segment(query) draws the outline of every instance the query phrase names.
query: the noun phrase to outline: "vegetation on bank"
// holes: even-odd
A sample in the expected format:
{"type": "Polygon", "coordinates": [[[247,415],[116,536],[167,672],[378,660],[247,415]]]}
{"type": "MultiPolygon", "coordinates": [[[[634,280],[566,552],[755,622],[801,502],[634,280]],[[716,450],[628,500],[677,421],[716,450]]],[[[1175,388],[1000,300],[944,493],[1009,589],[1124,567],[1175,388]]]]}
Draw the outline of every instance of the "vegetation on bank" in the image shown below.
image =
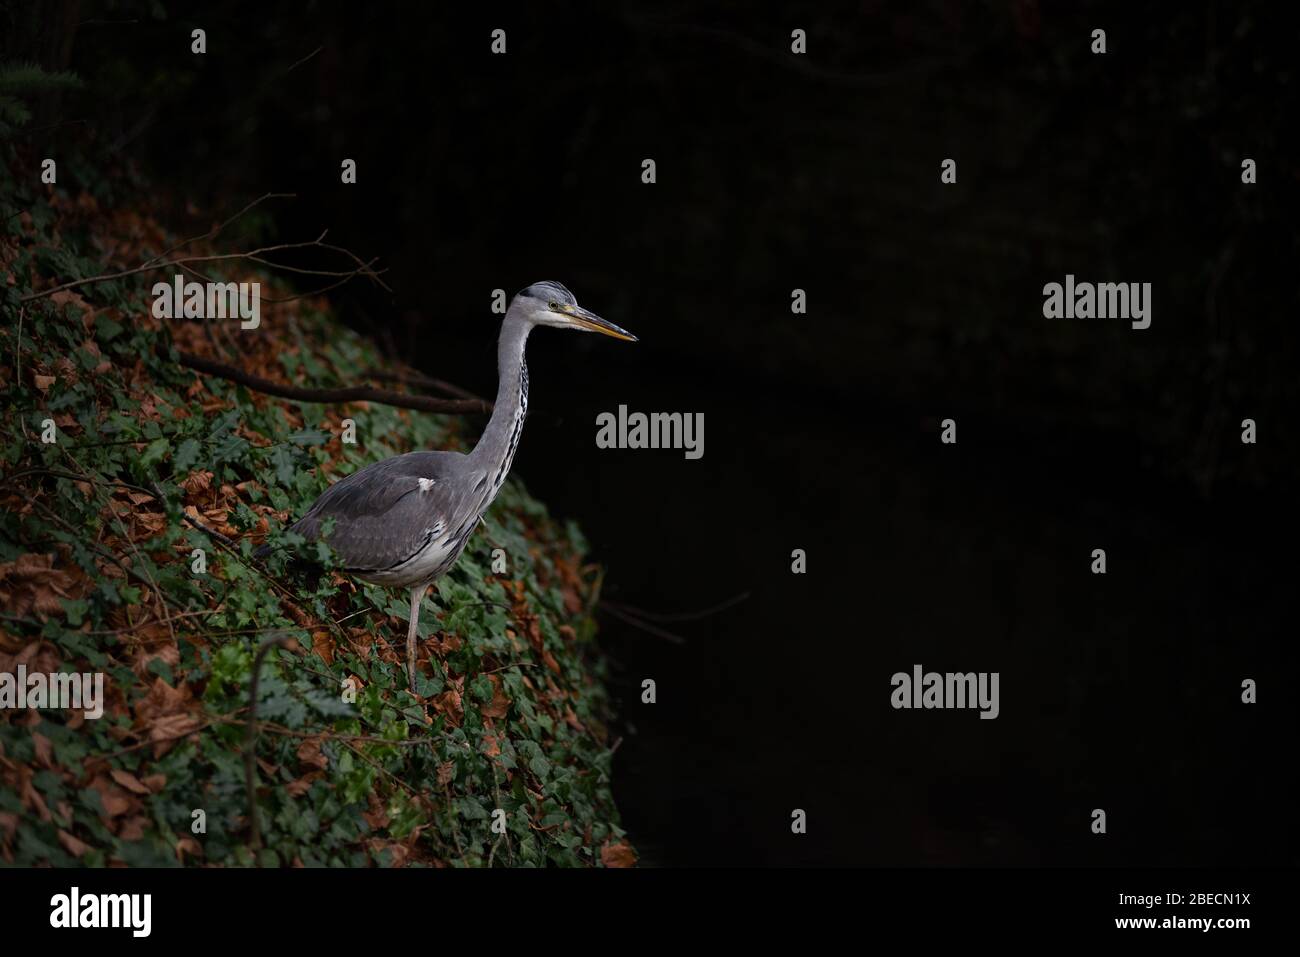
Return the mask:
{"type": "MultiPolygon", "coordinates": [[[[478,422],[371,403],[317,404],[272,397],[181,365],[179,352],[199,354],[269,380],[319,387],[412,377],[338,322],[324,295],[301,295],[311,278],[240,258],[187,266],[209,278],[262,283],[262,322],[258,329],[153,317],[149,290],[182,266],[49,291],[64,283],[137,267],[157,258],[225,255],[265,244],[271,226],[261,205],[222,229],[185,244],[158,222],[133,173],[100,169],[84,156],[61,159],[57,186],[40,184],[40,157],[0,137],[5,182],[0,187],[0,404],[0,671],[103,673],[105,713],[95,721],[76,709],[0,710],[0,860],[11,865],[625,865],[634,862],[611,795],[608,708],[592,613],[601,581],[577,526],[557,522],[513,477],[420,619],[421,671],[416,696],[405,690],[406,596],[327,571],[316,580],[296,573],[287,559],[296,549],[330,565],[328,549],[293,542],[265,564],[252,556],[262,540],[285,541],[280,531],[334,480],[369,463],[413,448],[464,448],[478,422]],[[252,786],[261,846],[255,846],[246,757],[250,685],[259,648],[266,651],[258,685],[252,786]],[[347,419],[355,425],[356,444],[341,441],[347,419]]],[[[212,210],[214,225],[233,212],[212,210]]]]}

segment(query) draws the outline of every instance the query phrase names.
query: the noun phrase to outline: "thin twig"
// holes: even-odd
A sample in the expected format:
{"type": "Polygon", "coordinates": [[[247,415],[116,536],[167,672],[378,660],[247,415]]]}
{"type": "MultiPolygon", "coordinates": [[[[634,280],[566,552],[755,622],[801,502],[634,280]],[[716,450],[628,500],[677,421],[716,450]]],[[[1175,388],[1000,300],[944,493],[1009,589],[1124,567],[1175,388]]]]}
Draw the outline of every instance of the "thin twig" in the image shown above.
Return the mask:
{"type": "Polygon", "coordinates": [[[656,613],[606,599],[600,604],[607,609],[612,606],[626,613],[645,620],[664,623],[671,622],[693,621],[709,617],[746,600],[750,597],[750,592],[744,592],[708,608],[694,612],[668,613],[656,613]]]}
{"type": "Polygon", "coordinates": [[[174,252],[202,239],[212,240],[229,225],[240,218],[259,204],[269,199],[284,198],[296,198],[296,194],[290,193],[266,193],[249,203],[238,212],[226,220],[215,226],[207,232],[183,241],[175,245],[147,262],[145,265],[164,259],[174,252]]]}
{"type": "Polygon", "coordinates": [[[17,328],[17,339],[15,351],[15,360],[16,366],[15,377],[15,381],[21,388],[21,343],[25,311],[25,307],[20,304],[17,328]]]}
{"type": "MultiPolygon", "coordinates": [[[[178,512],[181,518],[188,524],[231,549],[237,549],[237,542],[189,515],[182,507],[178,512]]],[[[163,506],[165,511],[169,502],[159,484],[154,481],[152,494],[163,506]]]]}
{"type": "MultiPolygon", "coordinates": [[[[124,628],[105,630],[92,630],[79,633],[89,636],[103,636],[124,634],[139,630],[148,625],[161,623],[161,619],[155,618],[153,619],[146,619],[124,628]]],[[[224,610],[220,606],[215,609],[207,609],[175,614],[171,616],[171,621],[195,617],[206,617],[224,610]]]]}
{"type": "Polygon", "coordinates": [[[296,62],[286,70],[283,72],[286,74],[292,71],[315,56],[324,48],[319,46],[316,49],[296,62]]]}
{"type": "Polygon", "coordinates": [[[423,796],[415,788],[390,771],[353,744],[345,741],[344,745],[366,763],[387,776],[419,801],[423,796]]]}
{"type": "MultiPolygon", "coordinates": [[[[146,488],[128,483],[108,480],[56,469],[42,468],[29,468],[6,476],[0,476],[0,484],[5,484],[29,475],[46,475],[99,485],[119,487],[154,496],[155,493],[146,488]]],[[[129,440],[134,443],[141,440],[129,440]]]]}
{"type": "Polygon", "coordinates": [[[184,257],[177,259],[150,262],[133,268],[70,281],[42,291],[29,294],[20,298],[20,303],[41,299],[62,291],[94,283],[109,281],[186,264],[240,260],[247,260],[278,269],[306,274],[339,277],[364,276],[391,293],[391,288],[380,278],[380,274],[349,251],[344,248],[322,242],[323,232],[320,239],[308,242],[286,243],[263,247],[245,252],[184,257]],[[357,267],[351,271],[309,270],[279,264],[265,258],[265,253],[306,248],[321,248],[341,253],[353,260],[357,267]]]}
{"type": "Polygon", "coordinates": [[[447,810],[451,817],[453,840],[463,863],[465,856],[465,852],[460,837],[460,833],[459,818],[454,812],[453,804],[449,784],[444,781],[444,794],[446,802],[447,810]]]}
{"type": "Polygon", "coordinates": [[[615,606],[602,602],[601,608],[618,619],[645,632],[675,644],[686,644],[685,638],[641,620],[634,616],[621,611],[615,606]]]}
{"type": "MultiPolygon", "coordinates": [[[[16,364],[15,381],[18,387],[22,388],[21,375],[21,358],[23,323],[25,312],[25,306],[20,304],[17,331],[17,339],[15,349],[15,360],[16,364]]],[[[19,420],[25,440],[30,442],[30,436],[27,429],[25,414],[19,413],[19,420]]]]}
{"type": "MultiPolygon", "coordinates": [[[[313,731],[300,731],[270,722],[259,722],[257,730],[279,735],[304,739],[322,738],[348,743],[368,743],[400,747],[433,746],[434,740],[430,738],[413,738],[392,740],[372,735],[358,735],[319,730],[313,731]]],[[[223,719],[221,723],[247,726],[248,722],[233,718],[223,719]]]]}
{"type": "MultiPolygon", "coordinates": [[[[111,516],[121,533],[123,538],[139,564],[141,573],[147,580],[156,598],[159,612],[167,626],[171,638],[174,644],[177,636],[167,608],[166,599],[163,592],[150,572],[147,564],[131,536],[130,531],[121,520],[113,506],[111,500],[102,495],[96,495],[111,516]]],[[[67,448],[63,449],[66,458],[79,469],[83,468],[67,448]]],[[[83,470],[81,474],[84,480],[96,486],[100,485],[83,470]]]]}
{"type": "Polygon", "coordinates": [[[397,372],[375,369],[365,371],[365,377],[384,382],[398,382],[402,384],[435,389],[459,398],[484,401],[480,396],[452,383],[417,372],[397,372]]]}
{"type": "MultiPolygon", "coordinates": [[[[83,481],[93,485],[124,488],[143,494],[147,494],[159,501],[166,508],[169,501],[156,482],[151,489],[125,482],[101,479],[87,474],[80,475],[56,469],[40,468],[30,468],[5,476],[0,476],[0,486],[25,476],[38,474],[77,481],[83,481]]],[[[234,540],[211,528],[180,510],[179,515],[188,524],[218,541],[232,547],[237,544],[234,540]]],[[[126,440],[132,445],[139,440],[126,440]]]]}
{"type": "Polygon", "coordinates": [[[178,733],[156,738],[147,738],[138,742],[101,756],[107,759],[113,759],[151,745],[185,738],[204,730],[220,720],[219,718],[210,718],[194,728],[178,733]]]}
{"type": "MultiPolygon", "coordinates": [[[[506,842],[507,851],[510,856],[510,863],[513,863],[513,849],[508,837],[508,827],[504,829],[491,849],[486,867],[491,869],[496,852],[503,840],[506,842]]],[[[496,801],[496,808],[503,810],[497,774],[497,766],[495,761],[490,761],[493,777],[493,788],[496,801]]]]}
{"type": "Polygon", "coordinates": [[[260,668],[267,653],[274,647],[285,647],[290,639],[284,635],[275,635],[263,641],[255,657],[250,682],[249,712],[245,748],[245,769],[248,800],[250,835],[250,846],[255,851],[261,847],[261,838],[256,799],[256,753],[257,729],[256,710],[260,668]]]}
{"type": "Polygon", "coordinates": [[[368,386],[351,386],[322,389],[312,389],[280,383],[251,374],[221,362],[179,351],[179,361],[185,367],[229,380],[261,393],[302,402],[325,403],[338,403],[368,401],[395,407],[447,414],[491,414],[492,404],[481,400],[443,399],[392,392],[368,386]]]}

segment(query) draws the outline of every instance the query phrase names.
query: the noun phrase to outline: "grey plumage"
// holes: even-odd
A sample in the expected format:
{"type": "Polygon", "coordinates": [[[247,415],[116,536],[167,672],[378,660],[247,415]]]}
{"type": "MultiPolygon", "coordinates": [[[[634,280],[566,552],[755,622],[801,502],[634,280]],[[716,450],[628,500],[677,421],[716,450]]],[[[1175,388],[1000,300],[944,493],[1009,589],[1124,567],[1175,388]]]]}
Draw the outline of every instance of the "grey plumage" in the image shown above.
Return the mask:
{"type": "Polygon", "coordinates": [[[326,539],[350,574],[370,582],[411,588],[411,609],[407,645],[408,676],[414,692],[415,648],[420,603],[429,585],[452,567],[506,478],[521,436],[528,403],[528,373],[525,357],[526,339],[533,326],[544,325],[598,332],[634,342],[636,337],[577,305],[576,299],[562,284],[547,281],[533,284],[514,296],[503,322],[498,345],[499,384],[493,414],[477,446],[468,454],[445,451],[412,452],[369,465],[332,485],[290,529],[310,540],[321,538],[328,519],[333,523],[326,539]]]}
{"type": "Polygon", "coordinates": [[[370,465],[332,485],[291,529],[310,540],[319,538],[324,521],[334,519],[334,529],[328,541],[345,563],[344,571],[380,583],[409,584],[409,563],[438,539],[449,546],[456,530],[448,527],[454,516],[473,512],[464,500],[468,482],[459,478],[466,473],[467,456],[450,452],[413,452],[370,465]]]}

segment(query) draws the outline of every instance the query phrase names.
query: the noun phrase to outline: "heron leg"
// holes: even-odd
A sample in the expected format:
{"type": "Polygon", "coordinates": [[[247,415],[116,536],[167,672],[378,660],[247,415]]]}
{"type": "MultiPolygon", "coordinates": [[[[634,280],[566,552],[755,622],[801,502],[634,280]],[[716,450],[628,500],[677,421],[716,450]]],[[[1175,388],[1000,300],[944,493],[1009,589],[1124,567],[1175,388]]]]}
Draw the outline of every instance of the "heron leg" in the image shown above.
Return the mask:
{"type": "Polygon", "coordinates": [[[428,586],[428,583],[414,586],[411,591],[410,604],[410,616],[407,640],[407,657],[408,679],[411,693],[415,695],[416,653],[416,641],[418,630],[418,622],[420,606],[428,586]]]}

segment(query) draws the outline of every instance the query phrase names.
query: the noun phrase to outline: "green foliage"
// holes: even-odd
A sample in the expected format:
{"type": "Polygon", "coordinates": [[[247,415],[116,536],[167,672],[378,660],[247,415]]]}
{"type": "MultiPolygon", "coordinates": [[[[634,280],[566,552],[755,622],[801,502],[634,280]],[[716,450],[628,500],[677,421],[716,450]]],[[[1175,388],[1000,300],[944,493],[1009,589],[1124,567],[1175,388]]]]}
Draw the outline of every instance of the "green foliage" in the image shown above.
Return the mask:
{"type": "Polygon", "coordinates": [[[24,99],[44,93],[81,88],[80,77],[68,71],[48,72],[36,63],[19,63],[0,64],[0,137],[31,121],[31,112],[24,99]]]}
{"type": "MultiPolygon", "coordinates": [[[[104,672],[109,704],[102,719],[73,722],[66,711],[44,710],[34,725],[0,714],[0,753],[13,768],[0,787],[0,859],[12,864],[249,865],[601,865],[602,848],[623,839],[611,793],[603,670],[589,609],[596,596],[578,571],[586,546],[575,526],[558,524],[513,478],[421,617],[420,634],[430,652],[412,697],[403,670],[407,597],[326,572],[317,581],[295,578],[289,563],[295,552],[330,565],[329,550],[280,531],[334,480],[370,462],[412,448],[456,448],[461,422],[377,405],[332,408],[270,400],[219,378],[197,379],[168,353],[171,331],[151,319],[145,300],[152,276],[96,284],[22,305],[21,342],[16,315],[37,274],[64,280],[103,272],[104,220],[67,218],[68,203],[38,196],[0,235],[14,286],[0,287],[0,350],[13,364],[0,380],[4,417],[0,432],[0,585],[7,589],[0,658],[20,652],[64,670],[104,672]],[[264,848],[251,851],[243,757],[251,668],[261,642],[279,634],[296,640],[296,649],[271,651],[260,673],[257,801],[264,848]],[[288,546],[264,564],[253,558],[253,535],[288,546]],[[500,546],[511,556],[510,575],[491,574],[491,549],[500,546]],[[340,445],[338,423],[345,416],[356,420],[358,445],[340,445]],[[37,436],[46,417],[58,421],[58,442],[43,445],[37,436]],[[506,811],[506,835],[491,830],[496,808],[506,811]],[[49,561],[49,570],[23,577],[33,560],[49,561]],[[206,571],[193,571],[193,550],[204,550],[206,571]],[[207,832],[193,833],[194,812],[203,810],[207,832]],[[219,526],[233,547],[208,533],[219,526]],[[18,822],[6,841],[6,814],[18,822]]],[[[371,344],[344,330],[325,310],[300,304],[251,338],[247,360],[279,363],[281,376],[327,386],[384,361],[371,344]]],[[[4,186],[3,203],[17,206],[16,187],[4,186]]]]}

